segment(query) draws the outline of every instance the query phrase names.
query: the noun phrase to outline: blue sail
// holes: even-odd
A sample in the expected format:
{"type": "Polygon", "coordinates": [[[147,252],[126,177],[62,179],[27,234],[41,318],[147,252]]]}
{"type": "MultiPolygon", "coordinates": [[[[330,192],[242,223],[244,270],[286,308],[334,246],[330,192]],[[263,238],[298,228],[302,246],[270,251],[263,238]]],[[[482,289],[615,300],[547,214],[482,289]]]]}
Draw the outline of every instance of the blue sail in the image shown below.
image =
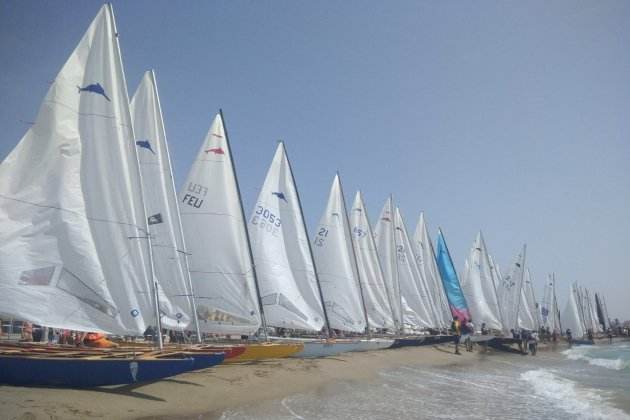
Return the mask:
{"type": "Polygon", "coordinates": [[[453,317],[457,316],[459,320],[463,323],[467,322],[470,318],[468,306],[449,252],[443,235],[441,229],[438,234],[437,243],[436,260],[450,308],[453,317]]]}

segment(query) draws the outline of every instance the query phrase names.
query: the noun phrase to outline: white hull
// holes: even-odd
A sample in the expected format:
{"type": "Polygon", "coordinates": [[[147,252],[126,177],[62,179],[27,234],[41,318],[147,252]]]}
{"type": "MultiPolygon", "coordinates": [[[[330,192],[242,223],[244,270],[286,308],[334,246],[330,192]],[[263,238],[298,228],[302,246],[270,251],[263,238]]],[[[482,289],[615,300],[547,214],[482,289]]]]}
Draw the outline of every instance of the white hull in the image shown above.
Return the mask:
{"type": "Polygon", "coordinates": [[[304,350],[291,356],[301,358],[310,358],[332,356],[342,353],[349,352],[353,352],[370,351],[389,348],[393,344],[394,340],[390,339],[375,338],[373,339],[351,339],[329,340],[320,340],[304,341],[304,350]]]}

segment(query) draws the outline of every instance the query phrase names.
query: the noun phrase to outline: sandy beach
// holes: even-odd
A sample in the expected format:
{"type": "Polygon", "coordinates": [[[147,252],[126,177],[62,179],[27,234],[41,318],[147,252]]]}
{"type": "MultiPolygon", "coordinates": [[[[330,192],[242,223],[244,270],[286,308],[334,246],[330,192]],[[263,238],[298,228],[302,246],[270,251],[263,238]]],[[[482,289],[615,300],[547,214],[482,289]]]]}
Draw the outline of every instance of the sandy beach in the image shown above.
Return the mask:
{"type": "Polygon", "coordinates": [[[472,363],[488,355],[463,352],[461,356],[453,355],[453,346],[436,346],[397,349],[360,353],[351,353],[324,359],[278,359],[263,362],[221,366],[203,371],[185,374],[169,379],[149,384],[89,390],[38,388],[0,387],[0,417],[4,419],[70,419],[101,418],[105,419],[196,418],[201,414],[205,418],[219,418],[223,410],[315,390],[327,384],[342,381],[360,381],[364,383],[373,379],[379,371],[403,365],[429,366],[434,367],[472,363]]]}

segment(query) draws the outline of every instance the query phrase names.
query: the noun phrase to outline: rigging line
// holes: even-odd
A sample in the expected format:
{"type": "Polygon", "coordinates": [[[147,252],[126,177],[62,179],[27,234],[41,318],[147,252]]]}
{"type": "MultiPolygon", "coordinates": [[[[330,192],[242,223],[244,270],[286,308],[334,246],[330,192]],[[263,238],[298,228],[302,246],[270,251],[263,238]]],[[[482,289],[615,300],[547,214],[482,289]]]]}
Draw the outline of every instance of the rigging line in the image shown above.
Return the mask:
{"type": "MultiPolygon", "coordinates": [[[[46,100],[42,103],[51,103],[65,108],[81,116],[94,117],[100,117],[106,119],[115,120],[119,120],[116,116],[101,114],[80,112],[76,110],[70,106],[64,103],[53,100],[46,100]]],[[[119,122],[118,124],[122,127],[130,127],[130,125],[119,122]]]]}
{"type": "Polygon", "coordinates": [[[0,198],[17,202],[24,204],[30,205],[41,208],[45,208],[57,210],[78,216],[90,221],[100,222],[120,225],[123,226],[129,226],[137,229],[144,232],[143,228],[132,223],[123,222],[99,218],[91,217],[73,210],[66,209],[61,207],[36,203],[25,200],[15,198],[0,194],[0,198]]]}

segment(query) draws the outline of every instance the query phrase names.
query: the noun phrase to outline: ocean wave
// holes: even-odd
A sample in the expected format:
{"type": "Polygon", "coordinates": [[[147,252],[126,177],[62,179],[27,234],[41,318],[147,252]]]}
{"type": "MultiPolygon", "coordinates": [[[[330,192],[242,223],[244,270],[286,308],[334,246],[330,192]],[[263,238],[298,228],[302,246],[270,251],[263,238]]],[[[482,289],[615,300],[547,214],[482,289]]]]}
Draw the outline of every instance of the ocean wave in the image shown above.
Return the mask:
{"type": "Polygon", "coordinates": [[[622,370],[630,367],[630,360],[626,360],[622,358],[612,358],[592,357],[593,353],[597,353],[600,347],[592,346],[581,346],[569,349],[562,352],[569,360],[582,360],[587,361],[590,365],[597,366],[613,370],[622,370]]]}
{"type": "Polygon", "coordinates": [[[520,376],[521,379],[531,384],[533,391],[539,396],[551,401],[557,406],[563,410],[579,419],[618,420],[630,420],[630,416],[626,413],[608,404],[604,398],[594,389],[581,388],[573,381],[561,377],[546,369],[538,369],[524,372],[520,376]]]}

